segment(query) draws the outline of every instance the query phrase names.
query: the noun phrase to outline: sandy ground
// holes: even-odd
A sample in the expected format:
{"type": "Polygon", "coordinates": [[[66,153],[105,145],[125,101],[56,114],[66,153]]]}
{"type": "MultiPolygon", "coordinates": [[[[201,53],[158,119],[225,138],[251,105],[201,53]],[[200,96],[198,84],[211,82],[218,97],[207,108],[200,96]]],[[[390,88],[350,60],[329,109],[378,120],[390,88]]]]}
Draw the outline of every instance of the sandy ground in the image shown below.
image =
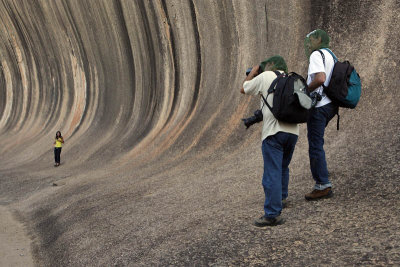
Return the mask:
{"type": "Polygon", "coordinates": [[[0,266],[4,267],[13,266],[23,266],[25,267],[34,266],[30,247],[31,241],[26,232],[23,225],[15,219],[11,212],[6,208],[0,205],[0,266]]]}

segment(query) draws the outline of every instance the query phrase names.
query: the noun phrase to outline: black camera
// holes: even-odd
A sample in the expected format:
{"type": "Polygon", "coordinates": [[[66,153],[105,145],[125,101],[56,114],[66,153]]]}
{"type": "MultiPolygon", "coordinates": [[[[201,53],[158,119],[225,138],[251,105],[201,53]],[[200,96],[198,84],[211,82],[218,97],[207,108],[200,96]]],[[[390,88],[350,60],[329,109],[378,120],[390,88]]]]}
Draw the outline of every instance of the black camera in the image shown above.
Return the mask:
{"type": "Polygon", "coordinates": [[[259,109],[254,112],[254,116],[252,116],[248,118],[243,118],[242,120],[247,129],[252,125],[256,123],[262,122],[263,118],[262,110],[259,109]]]}
{"type": "MultiPolygon", "coordinates": [[[[247,77],[250,73],[252,69],[252,67],[251,67],[247,69],[246,71],[246,75],[247,77]]],[[[262,71],[261,66],[260,66],[258,70],[258,72],[255,76],[259,75],[262,71]]]]}
{"type": "Polygon", "coordinates": [[[317,102],[321,100],[322,98],[322,97],[318,92],[314,91],[310,93],[310,97],[312,101],[311,104],[311,106],[312,108],[316,106],[317,102]]]}

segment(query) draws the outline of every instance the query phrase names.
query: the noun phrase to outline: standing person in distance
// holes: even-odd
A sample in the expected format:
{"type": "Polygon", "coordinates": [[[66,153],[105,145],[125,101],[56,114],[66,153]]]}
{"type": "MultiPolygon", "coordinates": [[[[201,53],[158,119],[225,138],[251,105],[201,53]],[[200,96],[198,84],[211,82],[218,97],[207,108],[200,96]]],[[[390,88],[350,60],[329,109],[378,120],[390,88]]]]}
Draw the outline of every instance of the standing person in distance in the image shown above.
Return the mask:
{"type": "Polygon", "coordinates": [[[64,140],[62,136],[60,131],[57,131],[54,143],[54,147],[55,165],[53,166],[58,167],[60,164],[60,157],[62,146],[64,142],[64,140]]]}
{"type": "Polygon", "coordinates": [[[307,83],[311,94],[315,93],[319,94],[321,100],[317,104],[315,108],[311,109],[309,118],[307,124],[307,134],[309,146],[309,156],[311,172],[315,183],[313,190],[304,196],[306,200],[316,200],[333,196],[332,185],[329,179],[327,165],[324,148],[324,131],[329,122],[338,112],[338,108],[324,92],[324,86],[328,86],[333,72],[334,62],[332,55],[328,52],[330,39],[327,33],[322,30],[318,29],[311,32],[306,36],[304,45],[307,58],[309,58],[308,76],[307,83]],[[321,54],[318,50],[322,51],[324,58],[321,54]]]}
{"type": "MultiPolygon", "coordinates": [[[[265,105],[261,96],[262,95],[266,98],[268,94],[268,90],[271,84],[277,77],[274,71],[278,71],[281,73],[287,73],[287,66],[285,61],[281,56],[277,55],[269,58],[258,66],[253,67],[251,71],[246,78],[240,91],[243,94],[254,95],[260,97],[263,117],[262,140],[262,151],[264,163],[264,170],[262,179],[262,183],[265,195],[264,210],[264,215],[255,220],[254,224],[258,227],[271,226],[282,224],[285,220],[280,216],[283,205],[288,195],[289,173],[289,166],[295,147],[298,138],[299,130],[298,124],[287,123],[277,120],[271,112],[269,108],[265,105]],[[258,76],[259,71],[261,72],[258,76]]],[[[267,100],[268,104],[272,106],[273,98],[273,93],[268,96],[267,100]]]]}

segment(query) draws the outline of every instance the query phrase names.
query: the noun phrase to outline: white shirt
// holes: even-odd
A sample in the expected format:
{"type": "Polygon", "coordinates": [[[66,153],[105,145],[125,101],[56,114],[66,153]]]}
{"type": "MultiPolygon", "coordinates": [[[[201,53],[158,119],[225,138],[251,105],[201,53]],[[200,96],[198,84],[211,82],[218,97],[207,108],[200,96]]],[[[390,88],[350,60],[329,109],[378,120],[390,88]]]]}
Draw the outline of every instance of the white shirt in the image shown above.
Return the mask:
{"type": "MultiPolygon", "coordinates": [[[[326,79],[324,83],[325,86],[328,86],[330,81],[333,70],[334,64],[334,60],[331,54],[325,49],[320,49],[325,56],[325,67],[324,65],[322,55],[317,51],[313,52],[310,57],[310,62],[308,70],[308,75],[307,82],[308,86],[314,79],[316,73],[323,72],[326,74],[326,79]]],[[[323,91],[323,87],[321,86],[315,89],[322,97],[321,101],[317,102],[316,107],[320,107],[330,103],[332,101],[326,95],[323,91]]]]}
{"type": "MultiPolygon", "coordinates": [[[[243,86],[245,94],[254,95],[259,95],[261,103],[260,106],[262,108],[263,118],[262,141],[269,136],[274,135],[279,132],[285,132],[294,134],[299,136],[299,128],[298,124],[287,123],[283,122],[277,120],[265,104],[261,96],[262,93],[264,97],[267,97],[268,91],[271,84],[277,77],[275,73],[271,71],[265,71],[252,79],[252,80],[244,82],[243,86]]],[[[272,108],[273,98],[273,93],[268,96],[267,102],[272,108]]]]}

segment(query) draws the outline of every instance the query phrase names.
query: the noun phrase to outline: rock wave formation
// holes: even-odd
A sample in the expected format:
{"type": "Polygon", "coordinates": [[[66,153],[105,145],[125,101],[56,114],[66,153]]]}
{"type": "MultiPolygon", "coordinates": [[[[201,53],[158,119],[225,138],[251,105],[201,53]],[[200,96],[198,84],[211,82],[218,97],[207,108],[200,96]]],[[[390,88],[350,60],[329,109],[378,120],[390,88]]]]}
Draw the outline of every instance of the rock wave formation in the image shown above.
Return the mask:
{"type": "Polygon", "coordinates": [[[40,266],[239,265],[363,265],[400,264],[399,230],[400,224],[398,179],[400,172],[399,74],[399,42],[400,4],[397,0],[333,1],[309,0],[261,1],[156,0],[152,1],[0,0],[0,203],[13,211],[29,230],[36,264],[40,266]],[[332,49],[341,60],[350,60],[357,68],[363,83],[362,99],[355,110],[341,110],[341,130],[336,131],[336,118],[327,127],[325,145],[330,172],[336,194],[332,200],[310,204],[304,201],[304,196],[312,187],[307,151],[306,128],[303,124],[291,167],[290,204],[283,214],[287,219],[286,225],[261,231],[251,226],[252,220],[262,214],[263,193],[261,186],[262,162],[259,124],[246,131],[240,120],[258,108],[258,99],[240,95],[239,91],[246,69],[275,54],[280,54],[286,59],[290,70],[306,76],[308,59],[304,56],[303,41],[306,34],[316,28],[325,29],[330,36],[332,49]],[[65,138],[60,167],[53,168],[53,140],[59,129],[65,138]]]}

